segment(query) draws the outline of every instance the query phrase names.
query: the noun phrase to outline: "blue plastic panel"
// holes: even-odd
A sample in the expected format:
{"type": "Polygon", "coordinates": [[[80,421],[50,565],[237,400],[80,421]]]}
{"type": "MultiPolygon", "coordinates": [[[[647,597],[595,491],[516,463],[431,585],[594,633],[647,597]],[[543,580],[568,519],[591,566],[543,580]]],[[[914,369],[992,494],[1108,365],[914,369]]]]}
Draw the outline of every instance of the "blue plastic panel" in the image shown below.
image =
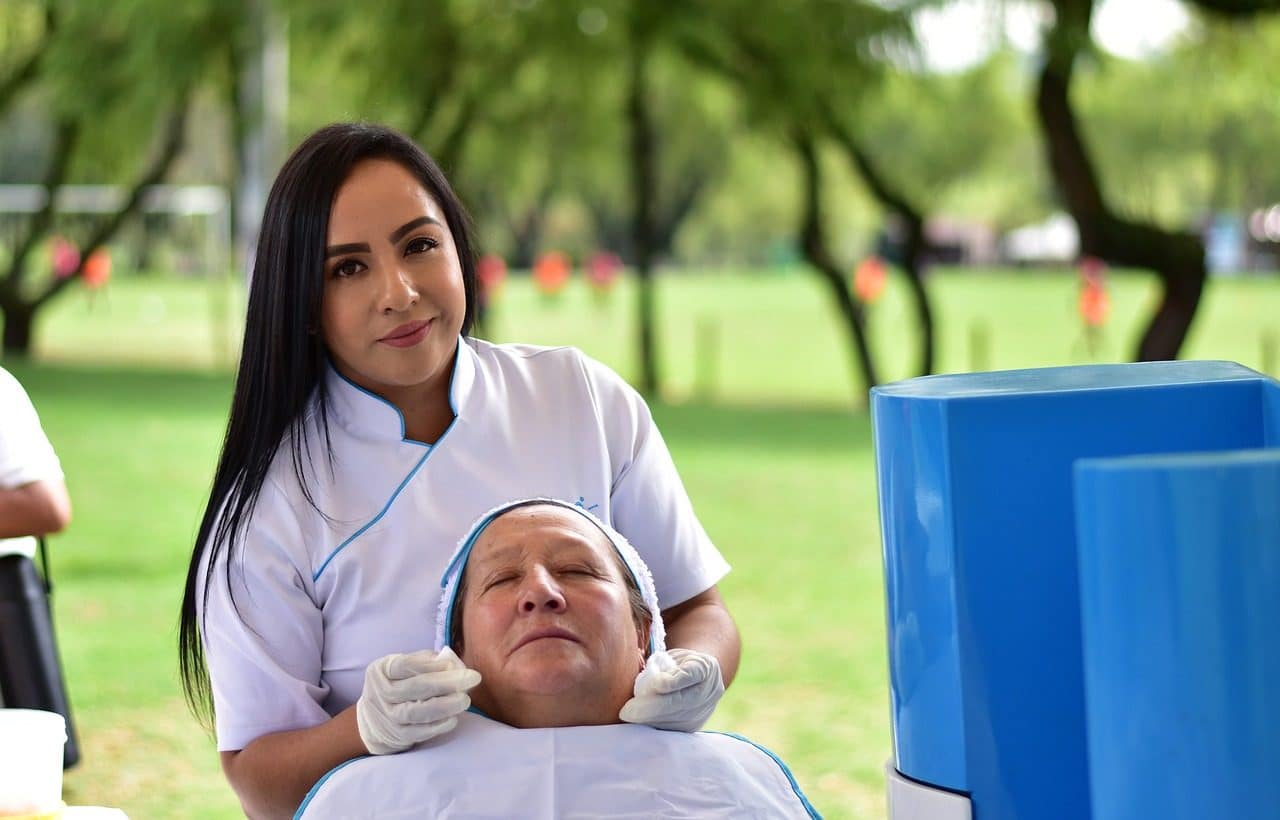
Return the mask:
{"type": "Polygon", "coordinates": [[[958,790],[966,782],[958,623],[956,619],[954,548],[948,468],[945,405],[940,402],[895,402],[876,406],[876,426],[879,431],[910,430],[915,434],[877,436],[876,456],[878,465],[887,595],[890,682],[897,769],[913,777],[958,790]]]}
{"type": "Polygon", "coordinates": [[[1280,815],[1280,449],[1227,454],[1084,461],[1077,468],[1080,582],[1093,814],[1096,820],[1198,819],[1273,820],[1280,815]]]}
{"type": "Polygon", "coordinates": [[[895,759],[900,771],[914,779],[971,795],[977,820],[1081,820],[1089,815],[1072,476],[1073,462],[1082,457],[1258,448],[1264,446],[1264,378],[1247,368],[1223,362],[1168,362],[941,376],[905,381],[871,391],[885,561],[895,759]]]}
{"type": "Polygon", "coordinates": [[[1264,427],[1264,439],[1267,447],[1280,447],[1280,383],[1268,382],[1263,388],[1264,414],[1265,418],[1264,427]]]}

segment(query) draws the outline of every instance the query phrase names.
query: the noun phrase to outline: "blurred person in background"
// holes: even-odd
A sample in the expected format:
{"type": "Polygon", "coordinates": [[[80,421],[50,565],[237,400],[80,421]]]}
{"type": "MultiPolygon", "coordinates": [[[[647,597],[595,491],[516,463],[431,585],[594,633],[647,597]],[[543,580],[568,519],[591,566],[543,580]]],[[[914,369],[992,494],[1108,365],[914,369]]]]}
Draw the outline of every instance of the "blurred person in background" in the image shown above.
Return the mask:
{"type": "Polygon", "coordinates": [[[64,747],[64,767],[73,766],[79,759],[79,748],[57,649],[48,594],[50,587],[47,575],[42,581],[33,562],[38,546],[37,539],[64,529],[71,520],[71,505],[60,462],[42,427],[37,412],[21,384],[6,370],[0,367],[0,707],[49,710],[61,714],[67,722],[68,741],[64,747]]]}
{"type": "Polygon", "coordinates": [[[41,426],[37,412],[22,386],[7,370],[0,368],[0,555],[18,554],[33,558],[36,548],[35,536],[42,536],[60,531],[68,525],[71,515],[71,505],[59,460],[41,426]]]}

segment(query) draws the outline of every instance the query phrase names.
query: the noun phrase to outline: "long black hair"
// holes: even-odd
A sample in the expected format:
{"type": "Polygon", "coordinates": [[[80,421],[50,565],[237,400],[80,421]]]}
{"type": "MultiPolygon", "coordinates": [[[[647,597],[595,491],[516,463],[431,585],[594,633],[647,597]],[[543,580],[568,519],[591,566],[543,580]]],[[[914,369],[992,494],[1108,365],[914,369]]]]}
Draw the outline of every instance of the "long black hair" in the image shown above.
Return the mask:
{"type": "Polygon", "coordinates": [[[226,574],[230,585],[231,557],[251,516],[270,465],[281,447],[289,447],[293,468],[307,502],[316,507],[303,472],[312,458],[303,426],[310,401],[317,405],[313,419],[328,444],[328,402],[323,382],[327,355],[320,333],[324,256],[333,197],[359,161],[374,158],[396,161],[416,176],[441,209],[453,238],[463,275],[465,311],[461,332],[469,335],[475,317],[476,275],[468,215],[438,165],[406,136],[386,127],[341,122],[312,133],[287,159],[275,180],[265,205],[248,299],[245,333],[226,434],[188,569],[179,627],[179,668],[189,708],[207,725],[213,714],[211,691],[201,635],[197,597],[203,572],[205,595],[220,550],[227,549],[226,574]]]}

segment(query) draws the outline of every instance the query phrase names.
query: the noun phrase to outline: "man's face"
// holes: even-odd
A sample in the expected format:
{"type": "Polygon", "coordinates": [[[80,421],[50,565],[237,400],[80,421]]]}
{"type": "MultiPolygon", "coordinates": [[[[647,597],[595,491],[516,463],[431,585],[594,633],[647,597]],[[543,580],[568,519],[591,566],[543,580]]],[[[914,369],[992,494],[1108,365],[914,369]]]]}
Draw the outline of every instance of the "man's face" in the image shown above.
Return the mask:
{"type": "Polygon", "coordinates": [[[583,716],[606,715],[615,723],[618,710],[630,695],[634,680],[644,664],[643,639],[633,620],[627,587],[608,539],[589,520],[569,510],[550,505],[522,507],[501,515],[486,528],[474,546],[466,567],[461,621],[462,661],[482,674],[482,684],[471,693],[474,704],[488,715],[521,726],[520,716],[508,714],[512,701],[546,696],[569,698],[582,705],[583,716]]]}

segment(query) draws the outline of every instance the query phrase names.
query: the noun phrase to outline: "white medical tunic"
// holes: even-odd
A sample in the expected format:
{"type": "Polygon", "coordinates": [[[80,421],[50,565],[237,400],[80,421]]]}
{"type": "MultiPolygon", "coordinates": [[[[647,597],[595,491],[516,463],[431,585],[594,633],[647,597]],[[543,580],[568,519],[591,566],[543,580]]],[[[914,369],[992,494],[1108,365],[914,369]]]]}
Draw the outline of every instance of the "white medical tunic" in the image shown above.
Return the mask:
{"type": "MultiPolygon", "coordinates": [[[[0,489],[14,489],[36,481],[62,481],[64,477],[59,460],[41,426],[37,412],[22,386],[7,370],[0,368],[0,489]]],[[[19,554],[33,557],[36,549],[36,539],[28,536],[0,540],[0,555],[19,554]]]]}
{"type": "Polygon", "coordinates": [[[286,439],[274,461],[228,575],[224,548],[212,571],[207,604],[202,606],[204,646],[213,690],[219,750],[238,750],[263,734],[318,725],[358,700],[367,663],[389,653],[418,651],[433,646],[441,575],[456,544],[477,517],[505,500],[549,495],[581,504],[625,535],[651,567],[662,607],[678,604],[716,584],[730,569],[698,521],[666,447],[642,398],[613,372],[575,349],[493,344],[464,337],[458,346],[449,397],[456,418],[433,446],[405,439],[403,419],[394,406],[329,370],[324,385],[329,401],[329,443],[315,423],[315,402],[304,427],[311,458],[306,472],[314,507],[303,497],[286,439]]]}
{"type": "Polygon", "coordinates": [[[645,726],[617,725],[518,730],[472,713],[465,713],[454,731],[400,754],[358,758],[334,769],[313,787],[294,817],[304,820],[334,820],[341,818],[524,818],[531,820],[577,818],[699,818],[763,819],[819,817],[784,764],[770,752],[741,737],[711,732],[668,732],[645,726]]]}

